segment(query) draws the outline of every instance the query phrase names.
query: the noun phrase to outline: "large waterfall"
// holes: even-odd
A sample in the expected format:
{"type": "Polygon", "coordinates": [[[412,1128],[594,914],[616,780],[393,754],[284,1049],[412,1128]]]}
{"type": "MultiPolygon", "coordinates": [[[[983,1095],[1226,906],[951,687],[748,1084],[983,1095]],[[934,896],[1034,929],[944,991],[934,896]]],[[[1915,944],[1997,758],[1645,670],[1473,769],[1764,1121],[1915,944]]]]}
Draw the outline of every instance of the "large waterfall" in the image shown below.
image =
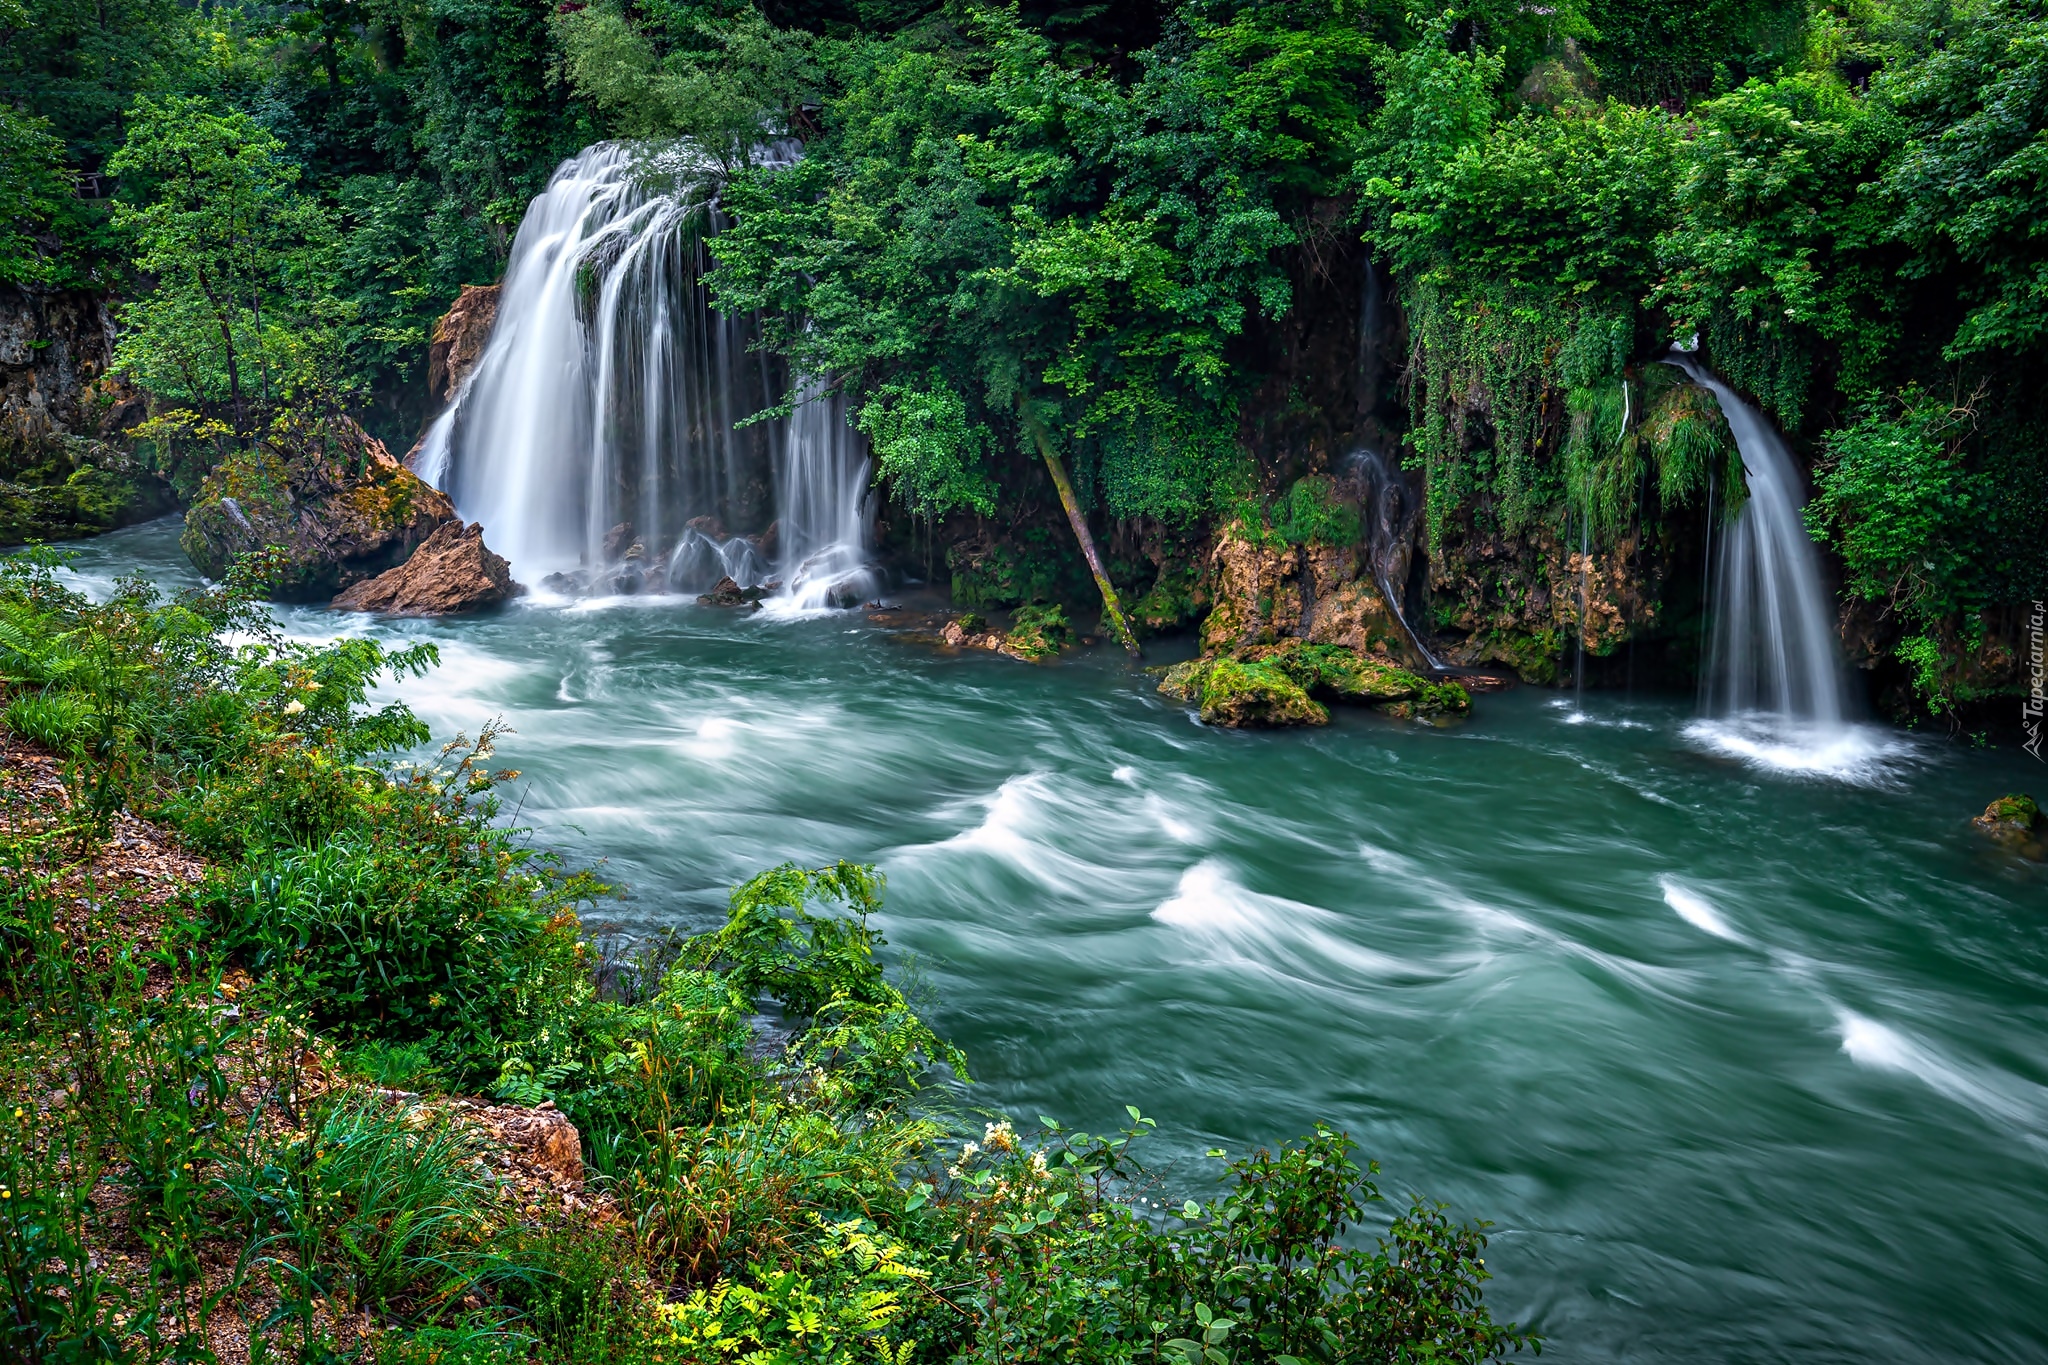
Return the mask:
{"type": "Polygon", "coordinates": [[[840,400],[805,382],[791,418],[744,422],[781,400],[790,381],[781,366],[753,349],[755,322],[711,309],[703,277],[709,265],[708,243],[723,223],[715,196],[716,167],[682,146],[653,148],[603,142],[566,161],[530,206],[517,234],[485,355],[426,438],[416,462],[421,476],[447,491],[526,581],[568,593],[701,592],[728,575],[743,586],[774,586],[770,609],[801,610],[856,600],[874,587],[866,567],[868,461],[840,400]]]}
{"type": "Polygon", "coordinates": [[[1844,666],[1818,553],[1804,523],[1802,480],[1784,441],[1767,419],[1685,350],[1675,350],[1666,359],[1714,395],[1727,421],[1742,461],[1748,495],[1735,519],[1721,531],[1711,565],[1713,629],[1706,667],[1706,717],[1689,732],[1712,748],[1778,768],[1867,777],[1881,771],[1871,763],[1902,747],[1866,727],[1851,725],[1844,666]]]}

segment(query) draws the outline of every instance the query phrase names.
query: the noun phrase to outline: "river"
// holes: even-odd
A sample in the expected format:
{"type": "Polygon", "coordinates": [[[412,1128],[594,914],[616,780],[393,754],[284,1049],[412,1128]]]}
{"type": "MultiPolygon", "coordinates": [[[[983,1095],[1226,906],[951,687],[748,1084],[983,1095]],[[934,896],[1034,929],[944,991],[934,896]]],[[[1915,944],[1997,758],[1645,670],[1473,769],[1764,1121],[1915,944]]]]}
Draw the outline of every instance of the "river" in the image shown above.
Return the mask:
{"type": "MultiPolygon", "coordinates": [[[[1203,1150],[1279,1142],[1325,1117],[1358,1137],[1394,1199],[1416,1190],[1493,1224],[1491,1307],[1547,1337],[1546,1357],[1569,1361],[1936,1361],[2048,1359],[2048,870],[2016,864],[1978,838],[1967,819],[2007,789],[2048,795],[2048,771],[2023,755],[1888,733],[1843,774],[1790,774],[1702,746],[1684,700],[1588,694],[1583,711],[1539,688],[1481,696],[1471,721],[1440,729],[1350,711],[1316,732],[1236,733],[1205,729],[1108,650],[1041,667],[911,646],[855,613],[776,621],[648,598],[567,607],[529,602],[470,621],[377,623],[297,607],[280,613],[295,636],[358,632],[439,644],[443,667],[397,690],[442,736],[503,716],[520,823],[626,888],[602,916],[628,929],[714,924],[729,886],[778,861],[871,860],[888,874],[887,937],[929,993],[928,1015],[973,1061],[972,1103],[1100,1130],[1134,1104],[1161,1124],[1154,1146],[1174,1197],[1208,1188],[1203,1150]]],[[[170,585],[196,581],[165,521],[76,546],[86,581],[139,569],[170,585]]]]}

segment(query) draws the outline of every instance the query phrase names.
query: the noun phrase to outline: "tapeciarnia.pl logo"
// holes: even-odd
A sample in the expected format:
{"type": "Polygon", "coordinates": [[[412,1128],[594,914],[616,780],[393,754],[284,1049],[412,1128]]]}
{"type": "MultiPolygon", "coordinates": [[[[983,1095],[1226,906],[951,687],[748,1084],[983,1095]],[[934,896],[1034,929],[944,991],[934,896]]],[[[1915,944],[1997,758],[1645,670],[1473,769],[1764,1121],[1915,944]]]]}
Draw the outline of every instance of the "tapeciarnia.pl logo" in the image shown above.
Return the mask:
{"type": "Polygon", "coordinates": [[[2042,601],[2035,601],[2029,623],[2029,641],[2030,691],[2023,705],[2022,713],[2027,739],[2023,747],[2038,760],[2042,760],[2044,690],[2048,690],[2048,673],[2044,673],[2043,627],[2048,610],[2042,601]]]}

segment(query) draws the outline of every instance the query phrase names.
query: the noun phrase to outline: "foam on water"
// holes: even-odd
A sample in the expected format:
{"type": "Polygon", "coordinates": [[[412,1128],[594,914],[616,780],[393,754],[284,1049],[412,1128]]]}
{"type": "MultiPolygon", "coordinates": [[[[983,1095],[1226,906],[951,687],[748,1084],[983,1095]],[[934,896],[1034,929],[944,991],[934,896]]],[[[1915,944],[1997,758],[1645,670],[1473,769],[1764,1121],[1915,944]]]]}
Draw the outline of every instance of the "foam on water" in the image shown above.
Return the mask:
{"type": "Polygon", "coordinates": [[[1710,935],[1734,943],[1747,943],[1746,939],[1729,924],[1716,908],[1703,897],[1685,887],[1674,879],[1667,876],[1659,878],[1659,882],[1666,904],[1688,923],[1710,935]]]}
{"type": "Polygon", "coordinates": [[[1702,749],[1741,761],[1757,769],[1788,776],[1828,779],[1865,786],[1894,785],[1918,753],[1915,742],[1897,732],[1870,725],[1805,722],[1778,715],[1747,713],[1728,717],[1696,720],[1685,727],[1683,736],[1702,749]]]}
{"type": "Polygon", "coordinates": [[[2006,1092],[2005,1086],[1982,1079],[1895,1028],[1836,1004],[1833,1008],[1843,1051],[1859,1066],[1911,1076],[1946,1097],[1995,1122],[2028,1130],[2038,1130],[2043,1119],[2040,1103],[2029,1104],[2006,1092]]]}

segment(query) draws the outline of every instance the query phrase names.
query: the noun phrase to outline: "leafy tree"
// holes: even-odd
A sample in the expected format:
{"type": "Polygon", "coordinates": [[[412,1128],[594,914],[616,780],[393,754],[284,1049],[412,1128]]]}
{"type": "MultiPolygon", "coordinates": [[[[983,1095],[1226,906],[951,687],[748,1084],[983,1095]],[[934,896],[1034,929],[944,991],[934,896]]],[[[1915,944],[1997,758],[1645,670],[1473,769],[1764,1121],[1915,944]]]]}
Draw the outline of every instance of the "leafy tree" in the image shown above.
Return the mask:
{"type": "Polygon", "coordinates": [[[138,100],[129,139],[108,165],[148,193],[146,202],[117,204],[116,222],[137,244],[136,266],[158,281],[150,295],[126,307],[116,363],[152,392],[205,411],[224,410],[236,439],[245,442],[278,403],[333,396],[345,380],[329,301],[318,295],[317,265],[333,229],[321,206],[297,193],[298,169],[282,157],[282,144],[240,110],[219,111],[201,96],[138,100]]]}

